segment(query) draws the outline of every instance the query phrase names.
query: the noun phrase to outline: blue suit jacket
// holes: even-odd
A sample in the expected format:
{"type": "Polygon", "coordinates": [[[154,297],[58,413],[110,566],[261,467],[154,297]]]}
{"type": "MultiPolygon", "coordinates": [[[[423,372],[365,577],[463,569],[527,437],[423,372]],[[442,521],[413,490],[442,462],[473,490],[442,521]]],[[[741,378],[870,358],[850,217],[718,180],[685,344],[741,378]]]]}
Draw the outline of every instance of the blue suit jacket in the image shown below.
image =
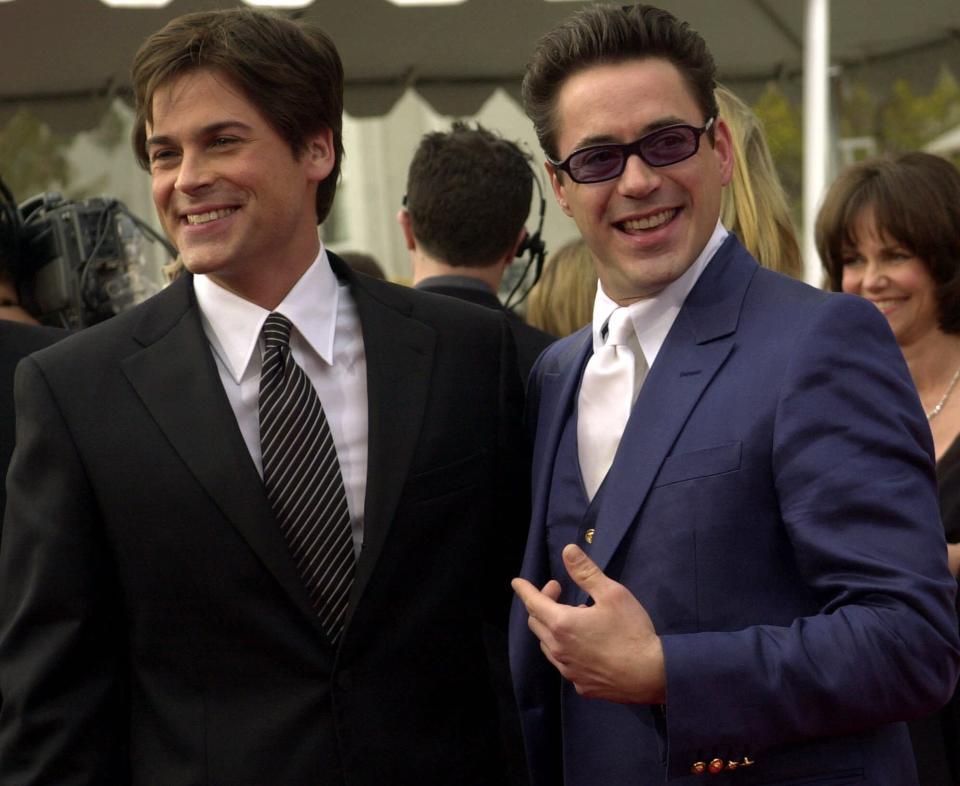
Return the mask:
{"type": "MultiPolygon", "coordinates": [[[[608,575],[627,586],[647,609],[663,642],[667,679],[666,707],[629,706],[578,697],[544,658],[517,601],[511,623],[511,661],[534,784],[577,786],[679,782],[909,785],[917,780],[903,719],[932,711],[948,699],[957,676],[957,624],[936,495],[930,434],[904,361],[881,314],[864,300],[822,292],[760,268],[731,234],[708,266],[682,308],[642,388],[603,491],[593,542],[578,541],[608,575]],[[693,764],[718,759],[725,765],[719,777],[691,775],[693,764]],[[567,742],[564,756],[559,745],[561,724],[567,742]]],[[[575,405],[580,374],[592,347],[589,327],[547,349],[532,372],[529,406],[535,426],[533,517],[522,575],[539,586],[553,577],[568,585],[568,576],[549,576],[547,507],[558,441],[575,405]]],[[[589,602],[581,591],[573,603],[589,602]]]]}

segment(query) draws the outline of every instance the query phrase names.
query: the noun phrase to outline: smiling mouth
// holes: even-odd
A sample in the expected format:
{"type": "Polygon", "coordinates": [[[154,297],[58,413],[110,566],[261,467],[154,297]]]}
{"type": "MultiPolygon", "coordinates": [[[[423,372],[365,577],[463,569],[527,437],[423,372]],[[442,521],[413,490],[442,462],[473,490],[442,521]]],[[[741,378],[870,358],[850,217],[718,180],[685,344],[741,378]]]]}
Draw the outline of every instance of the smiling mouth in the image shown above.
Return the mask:
{"type": "Polygon", "coordinates": [[[883,311],[896,306],[900,304],[902,301],[898,299],[891,300],[870,300],[879,310],[883,311]]]}
{"type": "Polygon", "coordinates": [[[645,217],[626,220],[618,223],[618,226],[625,231],[647,231],[658,228],[672,220],[678,212],[678,208],[671,208],[645,217]]]}
{"type": "Polygon", "coordinates": [[[202,213],[188,214],[185,217],[187,223],[191,225],[199,225],[223,218],[236,212],[237,208],[223,208],[202,213]]]}

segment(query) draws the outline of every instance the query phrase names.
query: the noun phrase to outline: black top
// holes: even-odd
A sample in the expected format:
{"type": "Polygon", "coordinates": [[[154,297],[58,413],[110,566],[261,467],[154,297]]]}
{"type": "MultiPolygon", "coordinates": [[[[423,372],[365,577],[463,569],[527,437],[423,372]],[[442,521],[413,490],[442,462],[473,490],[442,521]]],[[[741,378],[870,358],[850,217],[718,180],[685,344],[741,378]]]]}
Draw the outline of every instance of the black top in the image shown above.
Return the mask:
{"type": "MultiPolygon", "coordinates": [[[[960,783],[960,689],[938,714],[910,723],[910,730],[917,762],[920,783],[924,786],[955,786],[960,783]]],[[[941,514],[947,541],[953,543],[960,542],[960,437],[951,444],[938,462],[936,468],[941,514]]]]}
{"type": "Polygon", "coordinates": [[[423,280],[416,288],[421,290],[449,296],[490,308],[504,311],[509,318],[510,329],[516,346],[518,365],[521,378],[526,386],[531,368],[539,355],[556,337],[527,324],[515,313],[503,307],[496,294],[481,285],[453,285],[448,276],[443,276],[423,280]]]}
{"type": "Polygon", "coordinates": [[[942,520],[943,520],[947,541],[953,543],[960,542],[960,439],[956,439],[951,445],[938,462],[936,469],[942,520]]]}

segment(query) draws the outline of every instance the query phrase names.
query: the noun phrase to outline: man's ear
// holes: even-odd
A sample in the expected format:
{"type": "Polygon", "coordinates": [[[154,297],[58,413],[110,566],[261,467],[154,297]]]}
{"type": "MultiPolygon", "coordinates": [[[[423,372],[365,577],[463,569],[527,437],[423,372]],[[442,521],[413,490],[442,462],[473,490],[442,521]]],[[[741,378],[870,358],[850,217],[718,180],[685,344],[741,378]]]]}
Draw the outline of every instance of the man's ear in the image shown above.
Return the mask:
{"type": "Polygon", "coordinates": [[[528,236],[528,232],[525,227],[521,227],[515,242],[511,244],[501,260],[505,267],[509,265],[517,258],[521,246],[528,236]]]}
{"type": "Polygon", "coordinates": [[[561,180],[562,173],[556,169],[553,165],[548,162],[543,163],[548,174],[549,180],[557,201],[560,207],[565,214],[572,217],[572,213],[567,200],[565,190],[566,188],[561,180]]]}
{"type": "Polygon", "coordinates": [[[407,250],[412,252],[416,247],[416,240],[413,232],[411,219],[409,211],[402,207],[398,212],[396,217],[403,233],[407,250]]]}
{"type": "Polygon", "coordinates": [[[723,119],[718,117],[714,133],[714,142],[713,146],[721,169],[721,182],[723,186],[728,185],[732,177],[734,161],[734,148],[730,129],[723,119]]]}
{"type": "Polygon", "coordinates": [[[336,155],[333,143],[333,133],[331,129],[326,128],[309,137],[306,142],[306,150],[304,154],[310,179],[318,183],[326,179],[334,169],[336,161],[336,155]]]}

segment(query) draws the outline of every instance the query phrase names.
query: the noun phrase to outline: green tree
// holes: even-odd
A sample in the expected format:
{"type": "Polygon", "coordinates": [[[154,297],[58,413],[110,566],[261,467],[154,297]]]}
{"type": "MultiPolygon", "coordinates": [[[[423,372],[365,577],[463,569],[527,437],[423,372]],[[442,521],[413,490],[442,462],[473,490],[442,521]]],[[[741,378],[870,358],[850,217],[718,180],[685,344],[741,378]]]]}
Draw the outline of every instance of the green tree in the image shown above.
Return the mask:
{"type": "Polygon", "coordinates": [[[880,113],[881,122],[876,132],[882,149],[893,152],[901,152],[920,149],[938,135],[960,123],[960,86],[954,76],[947,68],[943,68],[933,90],[928,94],[916,94],[908,80],[898,79],[893,83],[890,98],[884,105],[880,113]]]}
{"type": "Polygon", "coordinates": [[[792,103],[776,83],[770,81],[752,108],[763,124],[768,144],[782,183],[793,205],[798,205],[802,192],[802,164],[803,148],[801,112],[792,103]]]}

